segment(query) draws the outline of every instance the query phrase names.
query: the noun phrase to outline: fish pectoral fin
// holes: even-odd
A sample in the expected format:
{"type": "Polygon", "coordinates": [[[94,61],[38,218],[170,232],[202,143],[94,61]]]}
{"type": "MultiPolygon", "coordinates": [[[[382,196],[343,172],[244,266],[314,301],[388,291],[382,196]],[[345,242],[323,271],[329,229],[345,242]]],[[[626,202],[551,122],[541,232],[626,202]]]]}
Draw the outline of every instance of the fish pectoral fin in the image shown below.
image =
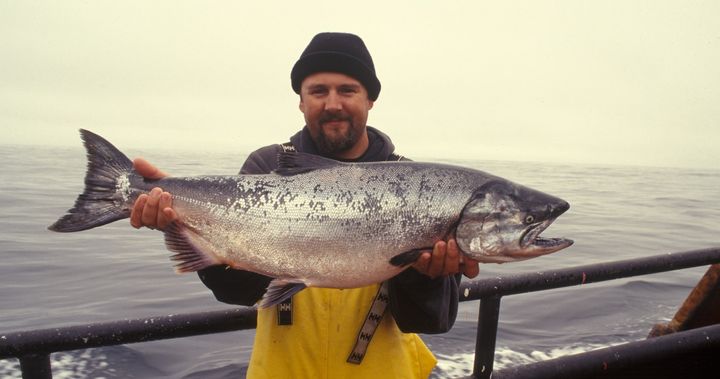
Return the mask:
{"type": "Polygon", "coordinates": [[[200,235],[189,228],[185,227],[181,222],[175,221],[166,227],[164,231],[166,248],[174,253],[169,259],[178,262],[175,266],[176,273],[184,273],[197,271],[214,265],[218,265],[223,263],[213,251],[210,243],[200,235]]]}
{"type": "Polygon", "coordinates": [[[390,259],[390,263],[395,266],[400,267],[404,267],[414,263],[424,251],[432,251],[432,248],[425,248],[423,249],[416,249],[401,253],[395,256],[390,259]]]}
{"type": "Polygon", "coordinates": [[[282,302],[307,287],[303,282],[278,279],[272,280],[259,304],[259,308],[267,308],[282,302]]]}

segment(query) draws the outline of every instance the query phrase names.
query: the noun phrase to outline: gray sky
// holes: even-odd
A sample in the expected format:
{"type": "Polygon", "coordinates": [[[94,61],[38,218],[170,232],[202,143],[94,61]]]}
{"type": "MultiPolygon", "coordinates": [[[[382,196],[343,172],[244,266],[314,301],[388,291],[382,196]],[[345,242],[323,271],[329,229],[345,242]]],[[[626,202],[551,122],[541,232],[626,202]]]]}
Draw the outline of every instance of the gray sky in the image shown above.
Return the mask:
{"type": "Polygon", "coordinates": [[[199,1],[0,1],[0,125],[3,143],[79,146],[78,127],[100,133],[121,148],[186,147],[197,151],[245,149],[284,141],[304,123],[288,78],[291,67],[315,32],[344,31],[359,34],[371,50],[383,89],[368,122],[391,135],[400,153],[413,157],[462,158],[719,168],[720,155],[720,1],[374,1],[352,2],[320,1],[287,2],[199,1]]]}

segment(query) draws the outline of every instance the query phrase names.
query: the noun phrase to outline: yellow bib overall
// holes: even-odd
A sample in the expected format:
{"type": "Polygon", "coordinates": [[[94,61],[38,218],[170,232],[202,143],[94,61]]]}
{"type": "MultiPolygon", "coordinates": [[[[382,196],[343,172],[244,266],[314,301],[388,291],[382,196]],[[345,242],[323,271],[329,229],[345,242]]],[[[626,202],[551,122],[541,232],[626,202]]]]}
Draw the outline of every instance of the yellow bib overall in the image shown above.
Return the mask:
{"type": "Polygon", "coordinates": [[[257,328],[247,379],[301,378],[324,379],[384,379],[406,379],[427,378],[436,363],[436,359],[418,336],[412,333],[402,333],[397,326],[388,308],[385,313],[371,341],[361,364],[348,363],[347,359],[355,343],[356,338],[379,287],[378,284],[361,288],[346,289],[306,288],[293,297],[292,325],[278,325],[276,306],[259,310],[257,328]]]}

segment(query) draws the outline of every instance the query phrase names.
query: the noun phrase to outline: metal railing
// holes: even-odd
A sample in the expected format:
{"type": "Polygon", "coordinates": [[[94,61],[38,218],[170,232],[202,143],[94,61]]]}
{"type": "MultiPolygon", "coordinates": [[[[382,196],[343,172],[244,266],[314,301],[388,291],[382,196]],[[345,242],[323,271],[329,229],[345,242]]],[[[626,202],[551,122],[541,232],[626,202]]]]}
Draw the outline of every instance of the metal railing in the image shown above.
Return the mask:
{"type": "MultiPolygon", "coordinates": [[[[572,356],[505,369],[493,374],[493,366],[501,300],[504,296],[578,285],[720,263],[720,248],[705,249],[552,270],[462,282],[460,301],[480,300],[473,374],[468,378],[523,378],[527,377],[548,378],[572,365],[576,373],[593,373],[599,369],[607,372],[608,358],[599,366],[596,360],[605,358],[604,354],[614,357],[612,368],[623,367],[623,362],[639,362],[643,359],[661,359],[671,353],[678,353],[678,347],[690,349],[718,349],[720,342],[720,326],[713,326],[585,353],[593,359],[574,361],[572,356]],[[642,342],[651,343],[654,349],[633,346],[642,342]],[[622,351],[623,360],[618,361],[618,351],[622,351]],[[545,377],[539,374],[546,371],[545,377]]],[[[256,310],[252,308],[238,308],[230,310],[174,315],[0,334],[0,359],[17,358],[20,362],[23,378],[52,378],[50,354],[56,352],[167,339],[256,328],[256,310]]]]}
{"type": "MultiPolygon", "coordinates": [[[[492,377],[513,377],[493,375],[493,364],[501,298],[505,296],[586,284],[616,279],[664,272],[712,264],[720,262],[720,248],[710,248],[698,250],[658,255],[641,258],[586,265],[554,270],[478,280],[464,283],[461,290],[461,301],[480,300],[478,326],[473,374],[469,378],[486,379],[492,377]]],[[[534,376],[539,379],[544,376],[534,376]]]]}

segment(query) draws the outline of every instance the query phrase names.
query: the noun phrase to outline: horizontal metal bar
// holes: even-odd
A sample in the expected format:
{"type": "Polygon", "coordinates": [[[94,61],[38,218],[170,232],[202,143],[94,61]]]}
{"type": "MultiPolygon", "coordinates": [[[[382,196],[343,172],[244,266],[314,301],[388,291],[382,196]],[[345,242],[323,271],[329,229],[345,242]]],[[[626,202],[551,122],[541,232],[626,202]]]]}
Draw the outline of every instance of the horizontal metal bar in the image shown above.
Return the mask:
{"type": "Polygon", "coordinates": [[[26,356],[37,354],[88,348],[175,338],[256,328],[256,308],[244,308],[136,319],[131,319],[101,323],[0,334],[0,359],[26,356]]]}
{"type": "Polygon", "coordinates": [[[720,262],[720,247],[711,248],[675,253],[670,253],[646,257],[573,267],[561,269],[519,274],[504,277],[488,278],[474,281],[462,282],[460,290],[460,301],[467,301],[476,300],[492,296],[503,296],[585,284],[635,276],[664,272],[693,267],[713,264],[720,262]]]}
{"type": "MultiPolygon", "coordinates": [[[[256,324],[256,310],[252,308],[237,308],[228,310],[124,320],[84,325],[0,334],[0,359],[87,348],[183,337],[255,328],[256,324]]],[[[666,254],[642,258],[561,269],[465,282],[461,286],[461,301],[466,301],[549,289],[627,277],[675,270],[720,262],[720,247],[699,250],[666,254]]]]}
{"type": "Polygon", "coordinates": [[[702,369],[708,365],[718,366],[717,354],[720,350],[720,325],[710,326],[629,343],[529,364],[502,369],[493,373],[493,379],[534,379],[604,377],[638,377],[634,374],[638,372],[644,377],[694,377],[689,373],[702,369]],[[628,376],[619,374],[629,372],[633,373],[628,376]],[[669,373],[676,369],[678,375],[669,373]],[[681,362],[693,362],[683,366],[681,362]]]}

